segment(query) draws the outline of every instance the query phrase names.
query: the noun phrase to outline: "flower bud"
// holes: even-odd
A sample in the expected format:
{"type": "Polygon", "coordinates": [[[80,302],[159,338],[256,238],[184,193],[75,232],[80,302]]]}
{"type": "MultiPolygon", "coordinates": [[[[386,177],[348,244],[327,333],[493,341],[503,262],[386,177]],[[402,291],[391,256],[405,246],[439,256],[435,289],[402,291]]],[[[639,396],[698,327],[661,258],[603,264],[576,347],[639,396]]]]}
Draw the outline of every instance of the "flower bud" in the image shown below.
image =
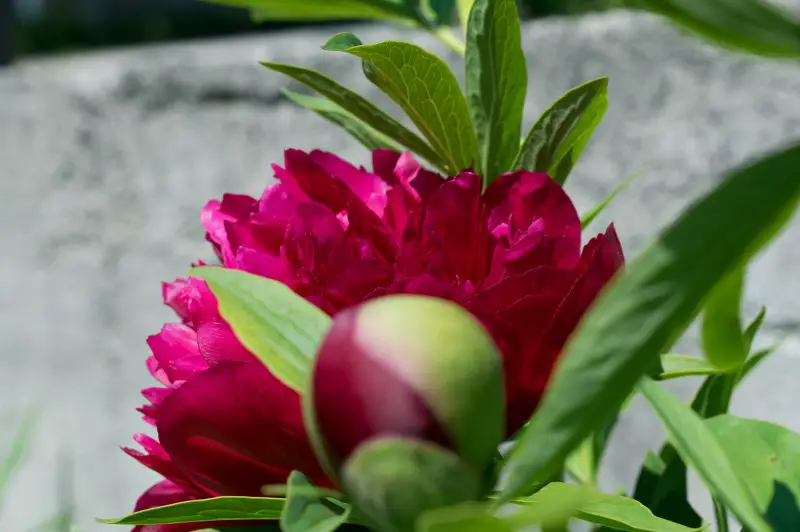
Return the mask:
{"type": "Polygon", "coordinates": [[[490,464],[504,435],[505,422],[503,374],[500,355],[490,335],[474,317],[458,305],[441,299],[420,296],[398,295],[375,299],[337,315],[319,350],[305,402],[306,421],[317,451],[333,478],[339,479],[341,467],[359,447],[370,440],[381,437],[404,437],[434,444],[451,451],[481,473],[490,464]]]}

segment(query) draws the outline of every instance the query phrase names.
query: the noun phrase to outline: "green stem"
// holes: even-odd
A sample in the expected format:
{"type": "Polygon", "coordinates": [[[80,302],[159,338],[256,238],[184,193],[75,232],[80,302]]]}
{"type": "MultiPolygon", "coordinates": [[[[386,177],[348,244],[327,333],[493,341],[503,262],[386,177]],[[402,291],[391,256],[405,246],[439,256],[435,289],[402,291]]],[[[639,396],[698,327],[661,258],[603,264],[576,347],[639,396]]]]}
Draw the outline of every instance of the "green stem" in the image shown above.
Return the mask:
{"type": "Polygon", "coordinates": [[[714,508],[717,527],[718,532],[728,532],[729,530],[728,516],[726,508],[716,499],[713,499],[714,508]]]}
{"type": "Polygon", "coordinates": [[[437,27],[429,27],[427,30],[450,49],[461,56],[465,56],[465,43],[457,37],[450,27],[446,26],[441,26],[437,27]]]}

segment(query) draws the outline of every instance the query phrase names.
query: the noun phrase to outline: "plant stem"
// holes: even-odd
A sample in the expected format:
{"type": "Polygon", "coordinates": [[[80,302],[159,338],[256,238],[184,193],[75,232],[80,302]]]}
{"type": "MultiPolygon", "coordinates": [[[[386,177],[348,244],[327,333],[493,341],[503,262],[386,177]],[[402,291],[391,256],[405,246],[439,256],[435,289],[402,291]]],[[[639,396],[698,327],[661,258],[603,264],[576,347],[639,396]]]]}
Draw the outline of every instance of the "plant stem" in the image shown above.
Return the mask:
{"type": "Polygon", "coordinates": [[[713,502],[717,527],[718,532],[729,532],[728,514],[726,508],[714,497],[713,502]]]}
{"type": "Polygon", "coordinates": [[[446,26],[441,26],[439,27],[429,27],[429,32],[438,39],[450,49],[461,56],[465,56],[465,43],[457,37],[450,27],[446,26]]]}

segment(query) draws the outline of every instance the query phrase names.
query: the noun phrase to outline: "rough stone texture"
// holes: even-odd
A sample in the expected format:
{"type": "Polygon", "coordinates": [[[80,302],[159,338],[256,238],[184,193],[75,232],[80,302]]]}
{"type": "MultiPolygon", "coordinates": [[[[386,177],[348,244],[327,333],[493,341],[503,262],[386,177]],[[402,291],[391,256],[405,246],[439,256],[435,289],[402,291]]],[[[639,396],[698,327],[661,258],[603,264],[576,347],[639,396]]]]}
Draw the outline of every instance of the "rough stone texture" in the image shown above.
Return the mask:
{"type": "MultiPolygon", "coordinates": [[[[25,531],[70,506],[82,531],[100,530],[92,517],[122,515],[154,477],[116,449],[129,443],[132,433],[146,428],[133,409],[142,402],[137,391],[150,382],[144,367],[145,337],[173,318],[160,304],[160,282],[182,274],[192,259],[211,256],[197,218],[203,202],[228,190],[257,194],[272,177],[270,166],[286,147],[329,149],[366,163],[367,153],[331,125],[283,100],[278,91],[287,81],[255,65],[257,59],[273,59],[321,68],[372,97],[378,97],[353,60],[318,50],[333,28],[287,34],[116,51],[106,53],[24,62],[0,74],[0,219],[5,260],[0,261],[0,411],[4,429],[30,405],[42,409],[37,436],[3,503],[0,530],[25,531]]],[[[624,11],[574,20],[552,20],[525,27],[531,84],[526,117],[528,123],[567,88],[600,75],[610,76],[611,110],[568,185],[581,209],[598,201],[623,177],[642,170],[642,176],[613,204],[601,221],[615,220],[630,256],[694,198],[712,186],[724,170],[800,135],[800,67],[722,52],[682,36],[658,20],[624,11]]],[[[796,376],[800,374],[800,276],[800,224],[796,221],[751,270],[747,308],[753,314],[760,303],[771,309],[762,344],[785,338],[781,350],[742,387],[734,406],[740,414],[765,417],[799,429],[796,376]]],[[[636,405],[619,425],[604,482],[611,488],[630,485],[641,456],[661,439],[658,424],[643,405],[636,405]]],[[[360,27],[357,32],[368,42],[391,38],[411,38],[431,49],[447,53],[429,37],[383,27],[360,27]]],[[[709,504],[697,488],[698,505],[707,513],[709,504]]],[[[691,333],[680,348],[694,353],[691,333]]],[[[687,394],[695,383],[685,383],[677,389],[687,394]]]]}

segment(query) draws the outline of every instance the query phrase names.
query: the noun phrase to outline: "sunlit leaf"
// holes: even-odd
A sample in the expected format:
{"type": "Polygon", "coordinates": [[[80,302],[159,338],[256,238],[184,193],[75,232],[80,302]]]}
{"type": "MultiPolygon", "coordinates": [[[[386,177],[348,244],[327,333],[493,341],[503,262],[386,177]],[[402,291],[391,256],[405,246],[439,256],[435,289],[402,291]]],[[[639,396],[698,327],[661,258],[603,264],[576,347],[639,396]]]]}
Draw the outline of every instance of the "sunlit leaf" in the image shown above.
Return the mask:
{"type": "Polygon", "coordinates": [[[728,369],[738,367],[744,360],[748,353],[742,333],[742,326],[740,316],[741,301],[744,282],[744,268],[738,268],[722,278],[710,294],[704,308],[701,331],[701,338],[704,352],[708,360],[717,367],[728,369]]]}

